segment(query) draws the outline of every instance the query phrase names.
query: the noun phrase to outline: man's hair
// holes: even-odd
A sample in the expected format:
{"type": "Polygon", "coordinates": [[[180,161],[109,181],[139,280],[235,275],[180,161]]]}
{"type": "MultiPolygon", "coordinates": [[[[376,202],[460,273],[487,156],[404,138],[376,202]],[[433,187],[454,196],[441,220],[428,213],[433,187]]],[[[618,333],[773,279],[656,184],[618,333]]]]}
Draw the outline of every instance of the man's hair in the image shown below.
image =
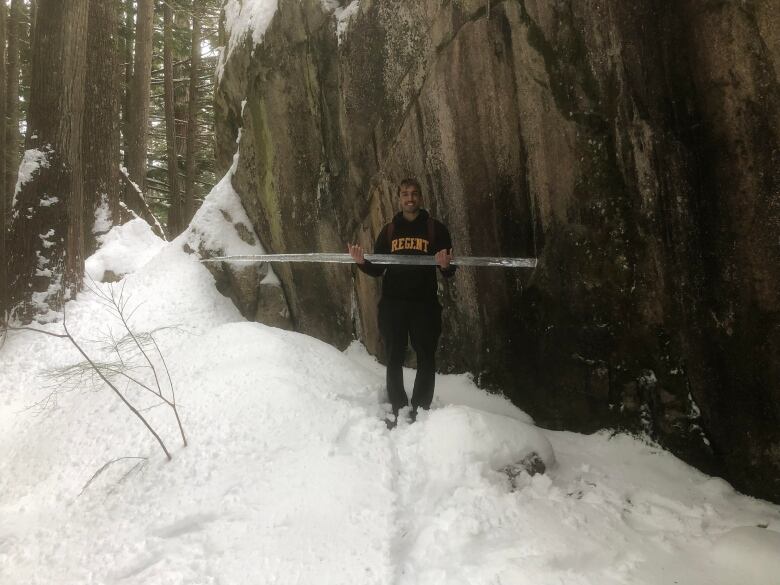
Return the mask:
{"type": "Polygon", "coordinates": [[[422,195],[422,189],[420,183],[414,178],[409,177],[404,179],[399,183],[397,191],[397,195],[400,196],[401,189],[408,186],[412,186],[416,187],[417,191],[422,195]]]}

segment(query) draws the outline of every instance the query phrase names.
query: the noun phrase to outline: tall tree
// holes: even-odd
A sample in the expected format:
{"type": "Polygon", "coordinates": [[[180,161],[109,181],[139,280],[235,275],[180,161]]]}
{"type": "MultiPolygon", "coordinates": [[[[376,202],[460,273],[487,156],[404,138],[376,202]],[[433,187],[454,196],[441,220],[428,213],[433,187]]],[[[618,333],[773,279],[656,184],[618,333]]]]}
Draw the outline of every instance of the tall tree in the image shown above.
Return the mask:
{"type": "Polygon", "coordinates": [[[173,12],[169,2],[165,2],[164,11],[164,37],[163,41],[164,65],[164,106],[165,116],[169,201],[168,225],[169,233],[173,236],[178,235],[183,229],[181,222],[182,215],[181,202],[178,184],[178,166],[176,148],[176,130],[174,96],[173,45],[173,12]]]}
{"type": "MultiPolygon", "coordinates": [[[[0,132],[0,254],[0,325],[4,324],[5,320],[6,294],[6,285],[7,281],[6,268],[6,211],[8,198],[5,178],[5,174],[7,157],[5,156],[7,144],[6,135],[3,127],[0,132]]],[[[6,5],[4,1],[0,1],[0,88],[6,88],[6,71],[4,66],[6,62],[6,5]]],[[[0,121],[4,121],[6,116],[6,103],[5,96],[0,95],[0,121]]]]}
{"type": "MultiPolygon", "coordinates": [[[[136,196],[135,200],[125,191],[125,203],[154,225],[153,214],[166,219],[169,232],[176,234],[187,225],[180,212],[183,203],[186,173],[189,96],[191,75],[192,21],[192,0],[160,0],[157,5],[161,9],[155,13],[154,24],[148,137],[146,149],[147,164],[145,197],[146,205],[136,196]],[[173,116],[170,111],[170,92],[171,66],[166,65],[169,58],[172,64],[173,116]],[[170,126],[175,130],[175,154],[170,152],[170,126]],[[166,3],[169,14],[167,24],[165,12],[166,3]]],[[[197,206],[200,195],[216,182],[211,128],[213,112],[213,72],[218,56],[218,28],[220,0],[198,0],[196,6],[198,13],[201,54],[196,55],[197,76],[196,95],[196,122],[194,147],[190,149],[195,155],[193,191],[194,199],[193,209],[197,206]]],[[[122,26],[122,39],[134,31],[133,16],[135,12],[133,0],[116,0],[121,2],[126,15],[131,15],[130,25],[122,26]]],[[[124,113],[127,109],[123,107],[123,136],[127,135],[124,124],[127,117],[124,113]]],[[[132,64],[132,58],[125,58],[125,63],[132,64]]]]}
{"type": "Polygon", "coordinates": [[[128,131],[127,155],[129,176],[144,193],[146,184],[146,164],[149,115],[149,98],[150,94],[154,9],[154,0],[138,0],[137,7],[133,77],[129,90],[128,131]]]}
{"type": "Polygon", "coordinates": [[[30,22],[29,33],[29,39],[31,43],[36,24],[39,6],[39,0],[30,0],[29,15],[30,22]]]}
{"type": "Polygon", "coordinates": [[[13,173],[17,171],[21,152],[24,147],[26,139],[26,132],[29,128],[27,122],[32,74],[32,39],[37,0],[22,0],[23,13],[19,33],[19,62],[20,78],[18,94],[18,118],[20,131],[19,136],[19,148],[14,165],[13,173]],[[21,132],[22,122],[23,119],[25,131],[21,132]]]}
{"type": "Polygon", "coordinates": [[[19,152],[19,79],[20,75],[19,56],[19,40],[24,19],[23,5],[22,0],[12,0],[10,11],[10,17],[7,22],[7,54],[6,58],[7,66],[5,80],[6,93],[5,97],[6,119],[7,123],[5,128],[6,140],[6,148],[5,177],[6,193],[12,193],[15,186],[19,152]]]}
{"type": "Polygon", "coordinates": [[[125,166],[129,166],[129,146],[130,108],[130,88],[132,84],[133,74],[133,47],[135,35],[134,12],[134,0],[124,0],[123,4],[124,10],[123,45],[124,77],[122,108],[122,143],[124,154],[124,160],[125,166]]]}
{"type": "Polygon", "coordinates": [[[192,7],[192,33],[190,63],[190,74],[189,97],[187,120],[187,134],[185,190],[183,217],[183,223],[188,224],[194,214],[198,124],[197,120],[198,106],[198,93],[201,50],[201,33],[200,16],[197,4],[197,0],[193,0],[192,7]]]}
{"type": "Polygon", "coordinates": [[[92,252],[95,248],[95,234],[107,230],[113,222],[119,222],[119,190],[120,186],[119,165],[119,77],[118,12],[115,0],[89,0],[89,11],[87,60],[85,121],[84,134],[90,138],[83,141],[85,204],[85,239],[87,251],[92,252]]]}
{"type": "Polygon", "coordinates": [[[14,206],[9,249],[12,302],[19,307],[17,315],[25,320],[60,307],[72,289],[80,284],[83,272],[83,189],[81,159],[81,138],[84,103],[84,85],[86,66],[86,39],[88,16],[88,0],[39,0],[33,35],[31,95],[28,117],[28,129],[22,186],[14,206]]]}
{"type": "MultiPolygon", "coordinates": [[[[175,46],[174,52],[177,62],[174,71],[174,78],[180,82],[174,85],[174,113],[176,121],[176,141],[177,169],[181,184],[183,184],[186,157],[187,139],[187,98],[189,89],[187,81],[187,69],[189,65],[191,34],[190,28],[191,22],[188,14],[179,2],[175,17],[175,30],[181,33],[179,41],[175,46]]],[[[184,194],[180,192],[180,208],[182,208],[182,216],[178,221],[183,224],[183,206],[184,194]]]]}

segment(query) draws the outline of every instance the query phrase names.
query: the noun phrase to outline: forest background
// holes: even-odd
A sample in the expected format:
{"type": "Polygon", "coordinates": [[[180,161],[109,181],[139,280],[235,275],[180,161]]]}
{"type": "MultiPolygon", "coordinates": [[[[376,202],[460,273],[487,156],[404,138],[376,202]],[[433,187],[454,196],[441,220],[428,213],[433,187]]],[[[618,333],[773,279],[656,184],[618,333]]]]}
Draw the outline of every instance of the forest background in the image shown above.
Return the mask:
{"type": "Polygon", "coordinates": [[[4,0],[0,6],[0,46],[3,66],[0,75],[0,119],[5,121],[0,136],[0,255],[0,319],[6,320],[14,306],[14,318],[43,320],[57,310],[81,282],[84,258],[95,250],[98,235],[136,215],[145,218],[161,236],[175,237],[186,227],[202,199],[216,182],[213,151],[213,74],[218,56],[219,0],[4,0]]]}

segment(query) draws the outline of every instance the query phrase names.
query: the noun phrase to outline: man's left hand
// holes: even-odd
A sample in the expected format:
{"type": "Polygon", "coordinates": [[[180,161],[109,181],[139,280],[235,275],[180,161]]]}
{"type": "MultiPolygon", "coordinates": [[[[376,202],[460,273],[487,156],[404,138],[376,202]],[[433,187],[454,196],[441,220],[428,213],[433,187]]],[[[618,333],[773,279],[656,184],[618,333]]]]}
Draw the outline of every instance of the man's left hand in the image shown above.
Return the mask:
{"type": "Polygon", "coordinates": [[[453,258],[452,249],[442,249],[435,254],[435,261],[438,266],[442,269],[448,268],[453,258]]]}

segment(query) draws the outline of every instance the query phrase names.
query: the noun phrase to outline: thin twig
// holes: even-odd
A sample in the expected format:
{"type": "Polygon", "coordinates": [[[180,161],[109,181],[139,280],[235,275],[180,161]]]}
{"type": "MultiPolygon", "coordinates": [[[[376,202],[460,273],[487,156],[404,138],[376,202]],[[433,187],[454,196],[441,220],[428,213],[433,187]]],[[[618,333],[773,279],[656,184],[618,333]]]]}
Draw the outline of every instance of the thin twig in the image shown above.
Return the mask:
{"type": "MultiPolygon", "coordinates": [[[[99,468],[91,477],[86,483],[81,490],[77,497],[80,497],[92,483],[95,480],[112,464],[120,461],[129,459],[144,460],[144,461],[149,459],[145,457],[120,457],[109,461],[99,468]]],[[[123,480],[126,475],[121,479],[120,478],[120,482],[123,480]]],[[[135,469],[138,464],[131,469],[135,469]]]]}
{"type": "Polygon", "coordinates": [[[128,323],[132,318],[135,313],[144,303],[142,302],[143,303],[139,303],[130,313],[127,318],[128,323]]]}
{"type": "MultiPolygon", "coordinates": [[[[145,465],[145,461],[139,461],[124,474],[119,479],[116,483],[119,484],[123,483],[136,469],[145,465]]],[[[143,458],[144,460],[147,458],[143,458]]],[[[113,487],[112,490],[113,492],[113,487]]]]}
{"type": "Polygon", "coordinates": [[[175,395],[175,390],[167,363],[156,341],[152,335],[149,335],[165,368],[169,383],[172,395],[172,401],[169,403],[173,410],[177,421],[185,448],[188,444],[179,415],[175,395]]]}
{"type": "Polygon", "coordinates": [[[131,411],[135,416],[139,418],[144,425],[155,438],[164,452],[169,461],[172,458],[163,441],[141,413],[127,400],[124,396],[103,374],[70,334],[67,328],[63,311],[63,328],[68,338],[75,347],[97,372],[100,377],[114,392],[131,411]]]}
{"type": "Polygon", "coordinates": [[[128,336],[143,356],[152,372],[155,380],[156,391],[120,370],[115,373],[126,377],[164,401],[173,410],[182,439],[184,447],[189,446],[183,427],[175,397],[175,389],[167,362],[154,337],[153,333],[161,329],[154,330],[148,334],[148,339],[154,347],[165,369],[170,389],[172,395],[170,400],[164,395],[156,367],[144,348],[144,344],[130,328],[129,320],[141,304],[134,308],[130,316],[125,317],[125,310],[130,298],[124,296],[124,287],[127,281],[123,281],[118,297],[113,286],[109,285],[107,293],[103,291],[95,291],[111,305],[127,332],[127,336],[115,344],[116,349],[119,353],[119,347],[128,336]]]}
{"type": "MultiPolygon", "coordinates": [[[[130,328],[127,320],[124,315],[124,306],[120,309],[118,305],[115,304],[121,321],[126,330],[133,340],[152,370],[159,395],[162,396],[162,393],[158,375],[155,367],[147,354],[130,328]]],[[[123,286],[122,293],[124,288],[123,286]]]]}
{"type": "MultiPolygon", "coordinates": [[[[94,282],[86,287],[110,310],[120,319],[128,335],[118,341],[109,330],[109,336],[111,343],[108,347],[118,356],[119,362],[96,362],[87,354],[68,329],[64,309],[62,323],[64,335],[32,327],[7,327],[0,329],[5,336],[8,330],[28,330],[61,339],[68,339],[89,365],[89,369],[79,364],[63,368],[49,377],[53,380],[60,380],[59,386],[60,390],[85,379],[87,372],[103,381],[144,425],[157,441],[169,461],[172,457],[160,436],[136,407],[125,396],[112,381],[111,377],[119,376],[126,379],[125,392],[129,389],[131,383],[149,392],[162,401],[158,406],[165,404],[172,408],[181,434],[184,446],[188,444],[176,403],[175,390],[169,368],[162,352],[152,333],[148,333],[148,339],[144,339],[143,335],[137,335],[131,330],[125,311],[130,299],[124,295],[125,280],[117,293],[114,287],[109,286],[109,292],[102,290],[94,282]],[[154,347],[165,369],[171,391],[171,399],[167,398],[163,392],[156,366],[145,349],[145,345],[154,347]],[[126,343],[136,347],[148,365],[131,366],[122,356],[122,346],[126,343]],[[127,372],[147,367],[153,372],[156,390],[127,372]]],[[[59,390],[54,390],[43,399],[33,405],[45,409],[48,404],[56,399],[59,390]]]]}
{"type": "Polygon", "coordinates": [[[54,333],[39,329],[31,327],[24,326],[20,327],[12,326],[6,326],[5,330],[17,331],[26,330],[32,331],[59,338],[68,338],[68,335],[54,333]]]}

